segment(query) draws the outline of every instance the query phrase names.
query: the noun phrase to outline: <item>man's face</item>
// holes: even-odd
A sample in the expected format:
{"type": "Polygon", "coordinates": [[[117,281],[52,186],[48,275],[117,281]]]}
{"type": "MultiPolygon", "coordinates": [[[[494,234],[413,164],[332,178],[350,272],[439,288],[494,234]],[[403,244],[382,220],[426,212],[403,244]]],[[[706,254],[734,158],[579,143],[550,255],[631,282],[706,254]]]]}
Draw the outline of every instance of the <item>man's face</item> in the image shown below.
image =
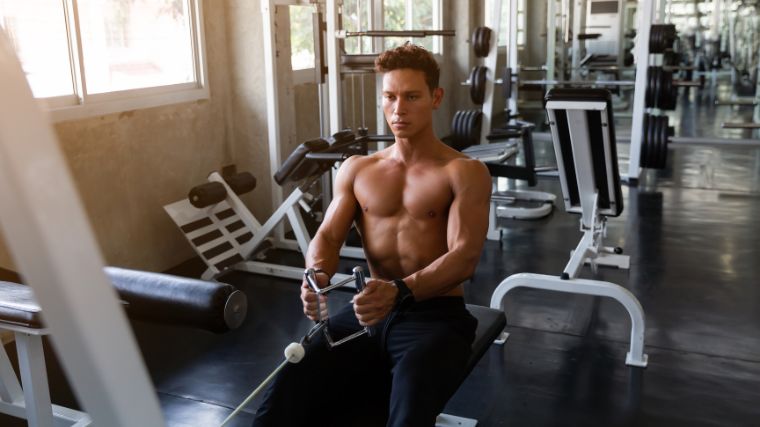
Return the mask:
{"type": "Polygon", "coordinates": [[[404,68],[393,70],[383,74],[383,108],[386,120],[394,135],[399,138],[409,138],[415,136],[421,131],[432,126],[432,111],[439,107],[443,92],[442,88],[436,88],[432,94],[425,80],[425,72],[404,68]]]}

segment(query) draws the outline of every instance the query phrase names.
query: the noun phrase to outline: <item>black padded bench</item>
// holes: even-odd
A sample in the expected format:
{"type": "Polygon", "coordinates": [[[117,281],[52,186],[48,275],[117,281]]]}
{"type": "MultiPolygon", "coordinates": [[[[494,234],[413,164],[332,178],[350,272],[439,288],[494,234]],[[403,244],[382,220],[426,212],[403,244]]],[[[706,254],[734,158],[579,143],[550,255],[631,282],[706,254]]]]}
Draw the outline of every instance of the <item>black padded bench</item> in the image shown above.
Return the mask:
{"type": "Polygon", "coordinates": [[[359,154],[366,154],[366,140],[361,138],[357,140],[352,131],[347,130],[336,133],[328,140],[320,138],[307,141],[299,145],[282,164],[274,175],[274,180],[280,185],[289,182],[297,182],[313,176],[318,176],[327,171],[335,162],[344,160],[352,155],[359,154]]]}
{"type": "MultiPolygon", "coordinates": [[[[475,336],[472,346],[472,351],[462,378],[462,382],[465,380],[486,352],[490,346],[497,338],[506,326],[506,319],[503,311],[481,306],[468,304],[467,308],[470,312],[478,321],[475,336]]],[[[436,422],[436,427],[447,427],[451,426],[466,427],[473,427],[477,425],[477,420],[460,417],[447,414],[440,414],[436,422]]]]}

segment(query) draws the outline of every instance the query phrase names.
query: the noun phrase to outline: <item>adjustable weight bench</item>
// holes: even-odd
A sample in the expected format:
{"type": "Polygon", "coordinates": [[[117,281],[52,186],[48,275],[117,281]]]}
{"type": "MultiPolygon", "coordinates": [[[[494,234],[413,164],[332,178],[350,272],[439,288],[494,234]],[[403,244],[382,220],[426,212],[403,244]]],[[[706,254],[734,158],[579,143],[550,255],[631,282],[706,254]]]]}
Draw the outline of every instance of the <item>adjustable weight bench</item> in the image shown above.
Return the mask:
{"type": "MultiPolygon", "coordinates": [[[[504,310],[504,299],[510,291],[518,287],[524,287],[613,298],[623,305],[631,318],[630,349],[626,358],[626,364],[645,368],[648,357],[643,353],[645,324],[643,309],[635,296],[622,286],[608,282],[577,278],[584,263],[589,263],[594,271],[598,265],[612,266],[624,269],[629,269],[629,258],[621,254],[620,248],[604,247],[602,241],[606,234],[606,218],[619,216],[623,209],[623,200],[617,161],[615,134],[610,92],[603,89],[574,89],[554,88],[545,97],[566,212],[581,214],[580,227],[583,235],[564,270],[560,276],[526,273],[515,274],[502,281],[492,295],[490,307],[504,310]]],[[[499,341],[503,343],[509,335],[505,331],[499,341]]]]}
{"type": "MultiPolygon", "coordinates": [[[[18,380],[4,347],[0,345],[0,413],[27,420],[29,427],[49,427],[56,426],[79,427],[89,426],[92,422],[89,416],[83,412],[51,404],[42,341],[42,337],[50,333],[44,324],[40,307],[35,298],[32,288],[16,283],[0,281],[0,329],[14,332],[18,356],[21,384],[18,380]]],[[[218,333],[222,333],[241,325],[247,313],[247,299],[242,292],[227,284],[190,279],[162,274],[108,267],[104,270],[122,301],[128,316],[133,319],[199,328],[218,333]]]]}

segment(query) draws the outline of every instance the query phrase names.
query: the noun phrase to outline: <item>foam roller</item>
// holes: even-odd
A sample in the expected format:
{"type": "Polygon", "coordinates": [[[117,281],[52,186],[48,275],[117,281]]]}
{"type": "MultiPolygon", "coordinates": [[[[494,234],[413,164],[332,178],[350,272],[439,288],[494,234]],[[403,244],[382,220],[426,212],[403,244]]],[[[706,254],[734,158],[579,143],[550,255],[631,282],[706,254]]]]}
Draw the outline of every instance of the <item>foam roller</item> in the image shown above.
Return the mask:
{"type": "Polygon", "coordinates": [[[171,324],[202,329],[217,333],[223,333],[240,326],[244,320],[247,312],[247,298],[243,293],[231,285],[163,274],[111,267],[106,267],[104,271],[110,279],[122,300],[127,303],[127,313],[130,318],[165,324],[171,324]]]}
{"type": "MultiPolygon", "coordinates": [[[[188,199],[193,206],[200,209],[206,207],[219,203],[227,198],[227,190],[221,182],[209,182],[193,187],[188,194],[188,199]]],[[[254,187],[255,185],[255,178],[254,180],[254,187]]]]}

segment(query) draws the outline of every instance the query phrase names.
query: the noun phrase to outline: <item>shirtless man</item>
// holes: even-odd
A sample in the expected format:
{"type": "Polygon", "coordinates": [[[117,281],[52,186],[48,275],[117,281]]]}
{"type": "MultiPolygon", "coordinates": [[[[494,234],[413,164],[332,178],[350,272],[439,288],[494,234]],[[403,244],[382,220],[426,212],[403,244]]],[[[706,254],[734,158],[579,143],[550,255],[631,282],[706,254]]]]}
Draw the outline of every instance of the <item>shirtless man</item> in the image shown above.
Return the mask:
{"type": "MultiPolygon", "coordinates": [[[[395,137],[395,145],[368,156],[352,156],[341,166],[335,182],[334,197],[305,258],[307,267],[316,268],[319,285],[325,287],[338,268],[339,252],[354,221],[361,236],[370,272],[365,289],[354,297],[352,303],[330,317],[329,332],[335,340],[370,325],[377,332],[328,350],[322,335],[308,346],[302,363],[287,366],[275,380],[258,411],[254,426],[369,426],[370,422],[361,418],[386,420],[389,427],[431,427],[460,382],[478,323],[465,308],[462,283],[475,272],[487,231],[491,183],[487,167],[446,146],[434,134],[431,115],[443,99],[443,89],[438,86],[439,68],[431,54],[420,47],[408,44],[380,54],[376,61],[376,70],[383,74],[383,106],[385,117],[395,137]]],[[[305,282],[300,290],[305,315],[314,321],[318,318],[316,295],[305,282]]]]}

